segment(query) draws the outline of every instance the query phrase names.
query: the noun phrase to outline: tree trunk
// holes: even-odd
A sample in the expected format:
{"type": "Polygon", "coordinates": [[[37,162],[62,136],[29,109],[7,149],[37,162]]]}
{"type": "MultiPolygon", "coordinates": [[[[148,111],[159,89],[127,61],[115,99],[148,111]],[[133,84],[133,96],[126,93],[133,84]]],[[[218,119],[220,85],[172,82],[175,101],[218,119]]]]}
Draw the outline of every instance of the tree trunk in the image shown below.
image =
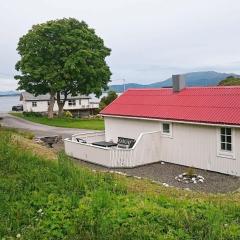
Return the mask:
{"type": "Polygon", "coordinates": [[[59,92],[57,92],[57,97],[58,111],[58,117],[62,117],[63,115],[63,108],[67,98],[67,93],[64,93],[64,98],[65,99],[61,100],[61,93],[59,92]]]}
{"type": "Polygon", "coordinates": [[[62,117],[63,115],[63,110],[64,104],[60,103],[59,105],[58,103],[58,117],[62,117]]]}
{"type": "Polygon", "coordinates": [[[55,102],[55,93],[50,93],[50,97],[48,109],[48,118],[51,119],[53,118],[53,110],[55,102]]]}

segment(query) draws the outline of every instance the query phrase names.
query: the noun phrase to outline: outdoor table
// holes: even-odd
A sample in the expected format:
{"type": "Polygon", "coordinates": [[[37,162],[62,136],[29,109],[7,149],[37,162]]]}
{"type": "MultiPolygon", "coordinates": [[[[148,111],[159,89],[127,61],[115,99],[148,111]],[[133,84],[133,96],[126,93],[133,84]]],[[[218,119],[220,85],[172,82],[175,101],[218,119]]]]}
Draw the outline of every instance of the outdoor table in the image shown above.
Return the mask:
{"type": "Polygon", "coordinates": [[[117,146],[117,143],[102,141],[99,142],[95,142],[91,144],[94,145],[104,147],[110,147],[117,146]]]}

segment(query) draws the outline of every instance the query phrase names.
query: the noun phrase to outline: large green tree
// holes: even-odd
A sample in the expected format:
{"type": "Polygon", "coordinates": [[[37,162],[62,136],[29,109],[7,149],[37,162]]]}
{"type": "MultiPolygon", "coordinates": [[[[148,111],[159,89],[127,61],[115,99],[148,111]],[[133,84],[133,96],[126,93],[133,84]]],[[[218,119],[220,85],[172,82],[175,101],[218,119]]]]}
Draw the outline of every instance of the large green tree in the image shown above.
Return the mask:
{"type": "Polygon", "coordinates": [[[221,81],[220,81],[218,85],[221,86],[239,86],[240,84],[240,78],[234,77],[235,76],[230,76],[225,79],[221,81]]]}
{"type": "Polygon", "coordinates": [[[107,95],[107,96],[102,97],[100,101],[99,106],[100,110],[102,110],[103,109],[116,99],[118,96],[116,92],[114,91],[109,91],[107,95]]]}
{"type": "Polygon", "coordinates": [[[48,110],[49,119],[53,117],[53,107],[56,99],[59,109],[59,115],[62,114],[64,105],[68,94],[74,95],[95,93],[98,97],[102,91],[107,89],[107,85],[110,81],[111,72],[106,62],[106,57],[110,55],[111,50],[104,45],[104,41],[98,37],[93,29],[89,28],[87,24],[72,18],[49,21],[41,24],[35,25],[29,30],[27,34],[21,37],[18,44],[17,50],[21,58],[16,64],[16,69],[20,74],[15,76],[15,79],[19,80],[19,89],[27,91],[37,96],[37,95],[50,93],[50,102],[48,110]],[[63,95],[64,99],[60,100],[63,95]]]}

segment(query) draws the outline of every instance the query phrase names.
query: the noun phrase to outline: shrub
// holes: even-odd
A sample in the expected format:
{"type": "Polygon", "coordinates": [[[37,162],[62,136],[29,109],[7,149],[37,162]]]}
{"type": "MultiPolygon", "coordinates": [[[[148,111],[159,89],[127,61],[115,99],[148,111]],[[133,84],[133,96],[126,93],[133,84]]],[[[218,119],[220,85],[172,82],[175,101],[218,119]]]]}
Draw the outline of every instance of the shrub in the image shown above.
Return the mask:
{"type": "Polygon", "coordinates": [[[73,116],[71,112],[69,111],[65,111],[64,113],[64,117],[68,118],[72,118],[73,116]]]}
{"type": "Polygon", "coordinates": [[[186,172],[187,176],[191,177],[196,175],[195,169],[192,167],[188,167],[187,171],[186,172]]]}
{"type": "Polygon", "coordinates": [[[42,117],[42,114],[38,112],[23,112],[23,115],[27,117],[42,117]]]}

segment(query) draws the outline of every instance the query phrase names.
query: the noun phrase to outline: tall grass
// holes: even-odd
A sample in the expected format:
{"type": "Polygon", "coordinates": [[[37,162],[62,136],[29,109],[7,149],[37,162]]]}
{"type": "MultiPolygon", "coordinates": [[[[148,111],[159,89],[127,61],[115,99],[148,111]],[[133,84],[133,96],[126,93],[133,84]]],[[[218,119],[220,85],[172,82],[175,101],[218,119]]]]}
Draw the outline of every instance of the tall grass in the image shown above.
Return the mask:
{"type": "Polygon", "coordinates": [[[15,239],[17,235],[24,239],[105,239],[120,239],[124,240],[131,239],[217,239],[240,239],[240,203],[231,201],[217,201],[218,197],[209,198],[187,198],[183,197],[175,198],[163,191],[153,195],[130,192],[127,184],[131,184],[131,180],[122,180],[110,174],[104,173],[92,172],[85,168],[76,167],[63,153],[59,155],[58,161],[47,161],[20,148],[17,144],[13,144],[11,138],[11,132],[0,131],[0,239],[15,239]]]}

